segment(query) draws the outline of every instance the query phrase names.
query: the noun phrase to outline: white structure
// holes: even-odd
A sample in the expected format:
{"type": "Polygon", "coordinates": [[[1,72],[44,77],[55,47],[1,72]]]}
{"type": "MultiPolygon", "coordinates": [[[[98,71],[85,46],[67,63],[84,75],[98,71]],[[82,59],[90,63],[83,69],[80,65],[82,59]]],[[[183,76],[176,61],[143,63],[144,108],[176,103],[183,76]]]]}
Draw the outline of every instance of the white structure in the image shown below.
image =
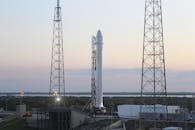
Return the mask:
{"type": "Polygon", "coordinates": [[[118,116],[121,118],[127,118],[134,119],[139,118],[140,106],[138,105],[119,105],[117,106],[118,108],[118,116]]]}
{"type": "Polygon", "coordinates": [[[181,109],[180,106],[167,106],[168,112],[168,113],[172,113],[175,114],[180,113],[181,109]]]}
{"type": "MultiPolygon", "coordinates": [[[[118,114],[120,118],[125,118],[134,119],[139,118],[140,108],[141,106],[139,105],[120,105],[116,106],[118,107],[118,114]]],[[[174,113],[172,114],[178,113],[178,112],[180,109],[180,107],[178,106],[167,106],[168,113],[174,113]]],[[[157,104],[156,107],[156,113],[166,113],[166,106],[157,104]]],[[[148,105],[144,106],[142,105],[142,108],[143,112],[147,113],[151,113],[151,107],[153,107],[153,105],[148,105]]]]}
{"type": "Polygon", "coordinates": [[[102,53],[103,39],[102,34],[100,30],[98,30],[96,37],[94,35],[92,38],[92,68],[91,73],[92,71],[91,78],[91,86],[92,96],[91,107],[99,108],[99,109],[103,108],[103,100],[102,83],[102,53]]]}
{"type": "MultiPolygon", "coordinates": [[[[146,106],[142,105],[142,109],[143,108],[142,112],[147,113],[155,113],[153,112],[158,113],[167,113],[166,106],[158,104],[155,104],[155,112],[154,109],[154,105],[144,105],[146,106]]],[[[167,109],[168,109],[168,108],[167,107],[167,109]]]]}

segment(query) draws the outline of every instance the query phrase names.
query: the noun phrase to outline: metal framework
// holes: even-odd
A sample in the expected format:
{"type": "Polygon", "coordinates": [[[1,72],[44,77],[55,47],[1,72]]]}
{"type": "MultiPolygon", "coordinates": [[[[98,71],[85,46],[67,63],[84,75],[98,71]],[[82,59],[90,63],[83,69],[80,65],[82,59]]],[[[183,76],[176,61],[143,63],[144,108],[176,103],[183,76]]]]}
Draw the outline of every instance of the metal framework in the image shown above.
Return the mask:
{"type": "Polygon", "coordinates": [[[51,63],[50,80],[50,88],[49,95],[52,96],[61,96],[62,92],[64,95],[65,91],[65,87],[64,70],[64,62],[63,45],[63,39],[62,22],[62,18],[61,11],[60,2],[61,1],[57,0],[57,5],[55,8],[54,18],[53,23],[53,35],[52,48],[51,63]]]}
{"type": "MultiPolygon", "coordinates": [[[[167,96],[166,85],[166,81],[165,62],[164,49],[163,32],[162,11],[162,7],[161,0],[145,0],[145,11],[144,28],[143,49],[142,69],[141,88],[141,96],[145,105],[147,104],[144,97],[152,97],[154,106],[150,111],[152,112],[156,112],[155,108],[156,110],[155,104],[162,104],[158,97],[165,97],[167,96]]],[[[141,111],[142,113],[142,108],[141,111]]]]}
{"type": "Polygon", "coordinates": [[[96,51],[95,47],[96,41],[96,37],[93,36],[92,38],[92,42],[91,40],[92,44],[91,61],[92,61],[91,66],[91,97],[90,108],[93,109],[96,105],[96,79],[95,75],[96,67],[96,51]]]}

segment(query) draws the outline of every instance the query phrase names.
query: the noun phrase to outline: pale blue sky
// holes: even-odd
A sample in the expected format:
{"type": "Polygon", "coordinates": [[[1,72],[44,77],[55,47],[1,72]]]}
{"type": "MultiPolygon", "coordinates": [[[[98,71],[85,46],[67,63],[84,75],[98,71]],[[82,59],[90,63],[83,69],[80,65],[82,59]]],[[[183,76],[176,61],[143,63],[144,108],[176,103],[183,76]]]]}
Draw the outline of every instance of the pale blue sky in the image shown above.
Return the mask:
{"type": "MultiPolygon", "coordinates": [[[[143,24],[144,10],[144,0],[62,0],[62,5],[64,38],[65,68],[88,68],[90,61],[90,41],[91,35],[95,34],[98,29],[102,30],[104,38],[104,66],[108,68],[127,68],[140,67],[140,62],[142,51],[143,24]]],[[[15,1],[11,0],[2,0],[0,6],[0,37],[1,35],[0,42],[1,46],[0,51],[1,66],[14,66],[47,67],[50,60],[51,43],[52,35],[52,23],[55,0],[19,0],[15,1]]],[[[194,15],[195,11],[195,0],[163,0],[163,14],[165,43],[167,67],[173,69],[195,69],[195,61],[192,60],[195,54],[195,39],[193,35],[195,32],[195,19],[194,15]]]]}
{"type": "MultiPolygon", "coordinates": [[[[90,68],[90,59],[91,45],[90,47],[91,36],[95,34],[98,29],[102,30],[104,38],[103,55],[103,62],[104,68],[139,68],[141,65],[143,31],[144,9],[144,0],[64,0],[61,2],[63,18],[64,43],[65,69],[77,69],[90,68]]],[[[52,33],[52,21],[54,12],[54,8],[56,0],[1,0],[0,9],[0,66],[1,70],[6,70],[10,77],[20,77],[19,71],[11,71],[14,70],[19,70],[24,67],[26,72],[27,71],[29,78],[36,77],[36,72],[40,74],[40,72],[48,70],[49,75],[52,33]]],[[[163,16],[165,39],[166,65],[168,69],[180,71],[186,70],[190,71],[195,69],[195,36],[195,19],[194,15],[195,11],[195,0],[163,0],[163,16]]],[[[24,83],[18,81],[15,85],[9,85],[18,87],[25,86],[29,83],[24,83]]],[[[45,84],[46,80],[43,80],[38,86],[45,84]]],[[[127,89],[131,90],[131,88],[124,87],[124,90],[127,89]]],[[[44,85],[45,90],[47,90],[47,85],[44,85]]],[[[139,77],[135,82],[139,83],[139,77]]],[[[1,73],[0,77],[4,77],[1,73]]],[[[105,81],[106,85],[109,81],[105,81]]]]}

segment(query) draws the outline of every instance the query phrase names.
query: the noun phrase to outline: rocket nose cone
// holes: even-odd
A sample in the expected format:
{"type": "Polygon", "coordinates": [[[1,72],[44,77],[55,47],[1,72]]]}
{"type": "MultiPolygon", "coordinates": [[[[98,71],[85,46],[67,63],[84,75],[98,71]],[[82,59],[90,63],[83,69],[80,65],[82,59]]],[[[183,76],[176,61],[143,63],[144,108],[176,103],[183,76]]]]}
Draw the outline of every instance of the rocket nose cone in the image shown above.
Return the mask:
{"type": "Polygon", "coordinates": [[[97,33],[98,36],[102,36],[101,30],[98,30],[97,33]]]}
{"type": "Polygon", "coordinates": [[[103,41],[102,34],[100,30],[98,30],[96,37],[98,42],[102,42],[103,41]]]}

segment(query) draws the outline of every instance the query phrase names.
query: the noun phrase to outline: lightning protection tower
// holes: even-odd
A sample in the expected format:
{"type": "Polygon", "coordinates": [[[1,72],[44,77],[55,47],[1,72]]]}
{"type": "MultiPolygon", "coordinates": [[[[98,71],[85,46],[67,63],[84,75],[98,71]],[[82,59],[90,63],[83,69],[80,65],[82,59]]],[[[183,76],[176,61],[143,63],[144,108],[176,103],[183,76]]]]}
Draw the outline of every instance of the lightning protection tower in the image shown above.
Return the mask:
{"type": "MultiPolygon", "coordinates": [[[[156,113],[156,108],[155,104],[162,104],[162,99],[166,99],[167,94],[166,89],[166,79],[165,64],[164,47],[163,34],[162,13],[162,7],[161,0],[145,0],[145,13],[144,28],[143,49],[142,69],[141,88],[141,96],[143,100],[144,105],[150,104],[151,106],[153,103],[153,107],[149,107],[152,109],[146,111],[152,111],[150,112],[156,113]],[[151,97],[152,101],[146,102],[145,98],[143,97],[151,97]]],[[[142,106],[141,108],[141,112],[143,112],[142,106]]]]}
{"type": "Polygon", "coordinates": [[[54,96],[58,97],[62,96],[62,92],[64,95],[65,91],[65,87],[64,70],[64,62],[63,45],[63,40],[62,23],[62,18],[61,11],[60,2],[61,1],[57,0],[57,5],[55,8],[55,10],[53,22],[53,34],[52,49],[51,64],[50,81],[50,89],[49,94],[50,96],[54,96]]]}

